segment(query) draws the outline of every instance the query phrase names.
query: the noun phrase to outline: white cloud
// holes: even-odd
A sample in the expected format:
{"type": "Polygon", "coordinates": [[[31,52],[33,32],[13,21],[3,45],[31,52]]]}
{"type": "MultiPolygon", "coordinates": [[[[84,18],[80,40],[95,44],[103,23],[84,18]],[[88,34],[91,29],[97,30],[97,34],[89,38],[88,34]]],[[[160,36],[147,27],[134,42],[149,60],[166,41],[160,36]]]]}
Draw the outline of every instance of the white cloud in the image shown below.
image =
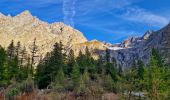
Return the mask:
{"type": "Polygon", "coordinates": [[[161,27],[169,23],[169,20],[165,17],[155,14],[144,9],[137,7],[132,8],[131,6],[131,8],[127,8],[123,14],[121,14],[121,17],[125,19],[133,21],[142,23],[146,24],[150,26],[154,26],[161,27]]]}

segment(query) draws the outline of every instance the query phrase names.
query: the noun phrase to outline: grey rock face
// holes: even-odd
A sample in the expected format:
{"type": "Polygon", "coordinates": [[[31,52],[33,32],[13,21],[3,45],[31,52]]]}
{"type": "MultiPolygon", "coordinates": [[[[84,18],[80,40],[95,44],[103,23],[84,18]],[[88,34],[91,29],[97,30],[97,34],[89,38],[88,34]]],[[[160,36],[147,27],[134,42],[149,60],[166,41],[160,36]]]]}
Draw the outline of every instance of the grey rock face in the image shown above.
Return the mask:
{"type": "Polygon", "coordinates": [[[120,44],[115,46],[121,47],[121,49],[115,50],[111,50],[111,54],[113,58],[114,57],[119,65],[123,66],[123,69],[129,68],[134,62],[134,61],[138,60],[142,60],[145,64],[148,64],[149,62],[150,57],[152,48],[156,48],[165,59],[166,64],[167,63],[170,63],[170,24],[160,30],[155,32],[151,31],[147,31],[144,35],[143,37],[137,37],[139,38],[132,37],[126,40],[120,44]]]}

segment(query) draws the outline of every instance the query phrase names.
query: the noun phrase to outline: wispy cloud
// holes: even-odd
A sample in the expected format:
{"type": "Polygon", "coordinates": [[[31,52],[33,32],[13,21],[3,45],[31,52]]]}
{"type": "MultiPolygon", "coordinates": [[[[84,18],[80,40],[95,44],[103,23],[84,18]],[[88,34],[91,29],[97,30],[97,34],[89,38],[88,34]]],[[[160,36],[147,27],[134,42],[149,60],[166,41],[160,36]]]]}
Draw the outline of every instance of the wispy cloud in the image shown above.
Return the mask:
{"type": "MultiPolygon", "coordinates": [[[[138,36],[142,33],[136,31],[130,30],[125,30],[124,28],[124,30],[120,28],[120,26],[115,29],[111,28],[108,27],[108,24],[102,24],[104,25],[98,24],[93,24],[83,23],[78,24],[80,25],[87,28],[91,28],[95,30],[97,30],[101,32],[103,32],[109,34],[114,34],[116,36],[122,36],[122,35],[127,37],[130,36],[138,36]]],[[[113,23],[113,24],[110,25],[116,27],[117,25],[113,23]]],[[[122,25],[121,23],[120,25],[122,25]]]]}
{"type": "Polygon", "coordinates": [[[73,27],[74,27],[74,17],[76,13],[75,6],[75,4],[77,0],[63,0],[63,12],[64,16],[63,20],[64,18],[64,23],[73,27]]]}
{"type": "Polygon", "coordinates": [[[78,15],[79,16],[83,16],[87,14],[96,13],[107,12],[114,9],[119,8],[120,8],[130,5],[135,2],[140,1],[138,0],[81,0],[83,1],[79,0],[82,2],[78,2],[77,11],[79,12],[78,15]]]}
{"type": "Polygon", "coordinates": [[[74,27],[75,21],[74,21],[76,16],[77,19],[77,17],[81,17],[81,18],[86,16],[86,15],[95,17],[93,15],[97,13],[108,12],[111,10],[124,7],[130,5],[135,2],[140,1],[138,0],[63,0],[63,9],[64,19],[63,17],[65,24],[72,25],[70,26],[74,27]]]}
{"type": "Polygon", "coordinates": [[[155,14],[147,10],[137,7],[130,7],[123,10],[125,11],[121,14],[119,15],[124,19],[126,19],[132,21],[139,22],[145,24],[149,25],[147,26],[152,26],[161,27],[169,23],[169,22],[168,18],[164,17],[160,15],[155,14]]]}

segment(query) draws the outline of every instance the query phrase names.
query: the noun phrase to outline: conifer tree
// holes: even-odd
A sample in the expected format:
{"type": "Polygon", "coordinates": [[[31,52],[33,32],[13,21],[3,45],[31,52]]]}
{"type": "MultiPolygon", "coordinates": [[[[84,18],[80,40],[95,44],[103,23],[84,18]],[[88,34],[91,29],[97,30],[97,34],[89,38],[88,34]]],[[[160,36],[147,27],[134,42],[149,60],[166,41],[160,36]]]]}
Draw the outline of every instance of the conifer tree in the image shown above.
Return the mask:
{"type": "Polygon", "coordinates": [[[27,55],[26,62],[27,75],[31,74],[31,66],[30,68],[31,64],[31,60],[30,55],[27,55]]]}
{"type": "Polygon", "coordinates": [[[111,58],[110,55],[110,50],[108,49],[106,49],[105,53],[106,51],[106,59],[105,59],[107,63],[109,63],[111,58]]]}
{"type": "Polygon", "coordinates": [[[102,74],[104,71],[104,66],[103,68],[104,64],[104,61],[102,56],[99,56],[99,59],[97,60],[96,69],[98,74],[102,74]]]}
{"type": "Polygon", "coordinates": [[[52,89],[57,90],[59,92],[61,92],[65,90],[65,85],[66,87],[65,81],[66,81],[64,73],[63,68],[60,68],[56,76],[55,75],[55,80],[51,83],[52,87],[52,89]]]}
{"type": "Polygon", "coordinates": [[[75,62],[74,51],[71,49],[67,58],[68,59],[67,66],[67,73],[70,77],[71,72],[72,74],[73,68],[75,66],[75,62]]]}
{"type": "MultiPolygon", "coordinates": [[[[50,54],[48,52],[43,60],[44,61],[38,64],[40,65],[37,66],[35,78],[38,85],[38,88],[43,89],[43,88],[47,88],[47,87],[50,83],[54,81],[54,76],[52,76],[53,74],[51,73],[53,73],[50,66],[49,65],[50,54]]],[[[28,59],[28,65],[30,61],[28,59]]]]}
{"type": "Polygon", "coordinates": [[[81,73],[80,75],[80,69],[77,63],[76,62],[73,68],[72,74],[71,75],[74,86],[75,87],[79,85],[80,77],[81,73]]]}
{"type": "Polygon", "coordinates": [[[79,54],[76,60],[79,66],[80,66],[80,70],[81,74],[83,74],[86,67],[87,66],[86,59],[85,55],[83,54],[81,50],[80,49],[79,54]]]}
{"type": "Polygon", "coordinates": [[[86,95],[90,92],[89,88],[90,84],[90,79],[89,74],[86,68],[84,72],[82,75],[80,75],[79,85],[76,87],[75,88],[76,94],[81,95],[86,95]]]}
{"type": "Polygon", "coordinates": [[[22,66],[24,62],[27,58],[27,51],[25,46],[24,46],[20,53],[20,57],[21,55],[20,60],[20,66],[22,66]]]}
{"type": "Polygon", "coordinates": [[[161,56],[160,55],[158,50],[154,48],[153,47],[151,54],[151,55],[153,58],[153,60],[154,58],[156,62],[154,63],[156,63],[158,67],[163,67],[164,66],[164,62],[161,56]]]}
{"type": "Polygon", "coordinates": [[[64,67],[64,58],[62,52],[62,44],[61,43],[59,44],[60,43],[55,43],[54,48],[51,54],[51,56],[49,60],[49,66],[51,69],[53,76],[55,76],[59,70],[60,68],[64,67]]]}
{"type": "Polygon", "coordinates": [[[137,65],[137,71],[139,79],[143,79],[144,77],[144,63],[140,60],[138,60],[137,65]]]}
{"type": "Polygon", "coordinates": [[[116,90],[114,88],[114,81],[113,81],[111,76],[109,75],[111,74],[109,74],[105,76],[104,79],[104,86],[107,91],[116,92],[116,90]]]}
{"type": "Polygon", "coordinates": [[[44,61],[39,64],[37,68],[37,72],[36,77],[38,78],[36,78],[38,82],[39,86],[39,88],[46,88],[50,83],[55,81],[54,78],[59,76],[62,73],[60,72],[65,70],[64,69],[65,65],[64,56],[62,52],[63,49],[62,44],[61,42],[59,43],[55,43],[53,51],[50,53],[48,53],[44,59],[44,61]]]}
{"type": "Polygon", "coordinates": [[[124,78],[123,85],[124,83],[124,90],[126,90],[128,95],[128,98],[126,99],[131,100],[132,98],[132,92],[136,91],[137,89],[138,82],[137,77],[137,70],[133,68],[136,68],[134,67],[135,66],[131,67],[131,69],[127,71],[126,72],[124,78]]]}
{"type": "Polygon", "coordinates": [[[15,46],[16,51],[15,49],[16,55],[19,59],[19,56],[21,48],[21,44],[18,40],[16,47],[15,46]]]}
{"type": "Polygon", "coordinates": [[[82,78],[84,82],[86,85],[87,87],[89,85],[90,81],[90,77],[89,73],[87,69],[85,69],[84,74],[83,72],[82,78]]]}
{"type": "Polygon", "coordinates": [[[118,75],[121,76],[122,76],[123,72],[122,66],[120,64],[118,67],[118,75]]]}
{"type": "Polygon", "coordinates": [[[88,47],[86,47],[85,52],[86,65],[88,67],[90,67],[92,64],[92,62],[91,59],[92,61],[91,57],[92,59],[91,54],[88,47]]]}
{"type": "Polygon", "coordinates": [[[9,67],[10,65],[11,78],[17,78],[15,79],[19,80],[19,76],[18,78],[19,72],[19,62],[17,56],[15,56],[15,58],[11,61],[10,62],[9,67]]]}
{"type": "Polygon", "coordinates": [[[32,45],[30,46],[31,54],[31,67],[30,65],[31,69],[31,74],[33,75],[34,72],[33,71],[34,68],[33,68],[35,64],[35,58],[39,56],[37,54],[38,50],[38,46],[36,44],[36,38],[35,38],[32,45]]]}
{"type": "Polygon", "coordinates": [[[15,56],[15,49],[14,42],[13,39],[7,49],[7,53],[10,60],[14,58],[15,56]]]}
{"type": "Polygon", "coordinates": [[[56,76],[56,82],[61,83],[59,84],[64,84],[65,75],[64,74],[63,68],[60,68],[56,76]]]}
{"type": "Polygon", "coordinates": [[[5,51],[0,45],[0,86],[2,82],[3,84],[4,78],[4,74],[6,73],[4,73],[6,69],[5,65],[7,56],[5,51]]]}
{"type": "Polygon", "coordinates": [[[155,50],[151,50],[153,51],[151,56],[149,65],[145,70],[145,75],[144,79],[146,87],[147,93],[148,91],[148,96],[150,99],[157,100],[162,100],[166,98],[168,94],[167,95],[167,91],[169,91],[168,81],[166,79],[167,76],[166,75],[165,67],[161,65],[164,65],[159,63],[162,61],[158,61],[161,59],[157,57],[160,57],[157,55],[160,55],[156,53],[155,50]]]}

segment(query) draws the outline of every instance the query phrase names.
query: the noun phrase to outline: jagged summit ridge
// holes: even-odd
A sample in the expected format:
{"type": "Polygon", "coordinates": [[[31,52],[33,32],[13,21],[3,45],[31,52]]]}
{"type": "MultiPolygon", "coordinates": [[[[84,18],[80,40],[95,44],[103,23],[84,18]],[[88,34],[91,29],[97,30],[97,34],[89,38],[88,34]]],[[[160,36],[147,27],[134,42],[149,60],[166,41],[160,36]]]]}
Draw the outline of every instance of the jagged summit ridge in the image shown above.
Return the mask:
{"type": "Polygon", "coordinates": [[[145,33],[142,38],[146,40],[147,39],[148,39],[150,35],[154,32],[153,30],[149,30],[146,32],[145,33]]]}
{"type": "Polygon", "coordinates": [[[1,45],[6,48],[13,39],[15,43],[16,42],[20,41],[22,45],[26,46],[27,49],[29,49],[29,44],[30,46],[33,41],[35,37],[37,41],[37,44],[40,48],[40,54],[44,54],[52,49],[55,42],[59,42],[60,40],[66,47],[69,43],[69,45],[74,45],[78,43],[86,42],[87,40],[80,31],[77,30],[60,22],[61,23],[54,23],[50,24],[46,22],[40,20],[36,17],[31,14],[28,10],[25,11],[17,15],[12,17],[6,16],[0,17],[0,39],[2,39],[2,41],[0,41],[0,45],[1,45]]]}
{"type": "Polygon", "coordinates": [[[19,17],[26,16],[30,16],[31,18],[32,14],[29,12],[31,11],[26,10],[24,11],[14,17],[19,17]]]}

